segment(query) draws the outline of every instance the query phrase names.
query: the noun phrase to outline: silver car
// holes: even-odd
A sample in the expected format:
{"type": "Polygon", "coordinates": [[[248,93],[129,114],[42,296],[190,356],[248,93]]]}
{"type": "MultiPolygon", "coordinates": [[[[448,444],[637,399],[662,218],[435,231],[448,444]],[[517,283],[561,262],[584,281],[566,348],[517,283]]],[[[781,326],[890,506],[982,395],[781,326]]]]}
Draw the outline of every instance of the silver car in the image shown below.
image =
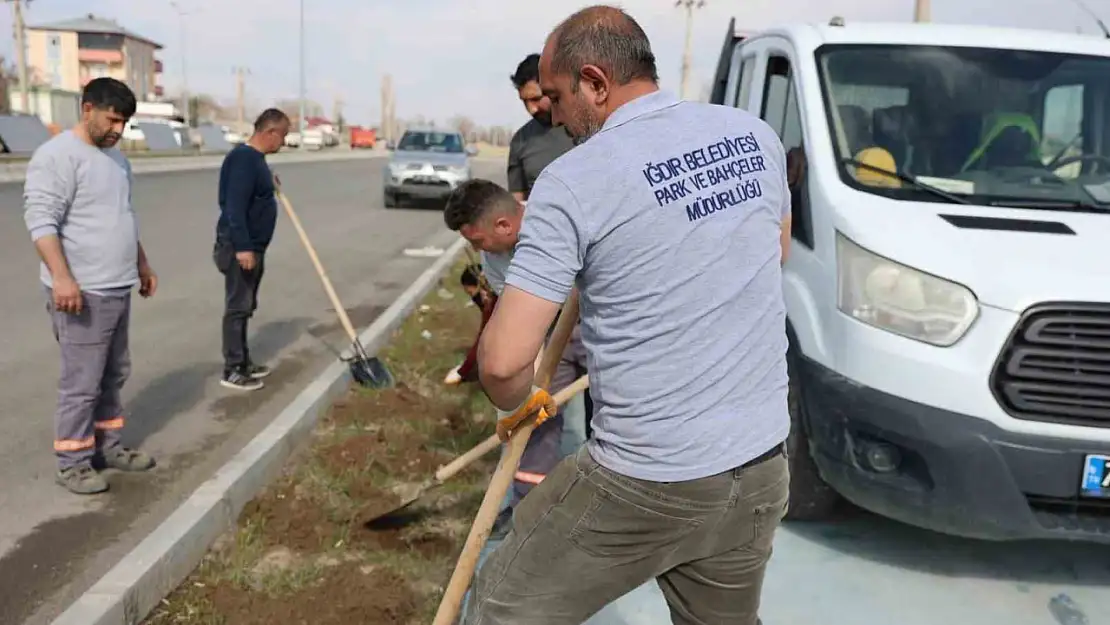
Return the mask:
{"type": "Polygon", "coordinates": [[[405,199],[434,200],[444,200],[456,187],[471,178],[469,158],[477,152],[474,148],[466,145],[460,133],[434,130],[411,130],[406,130],[392,151],[384,172],[384,205],[388,208],[398,207],[405,199]]]}

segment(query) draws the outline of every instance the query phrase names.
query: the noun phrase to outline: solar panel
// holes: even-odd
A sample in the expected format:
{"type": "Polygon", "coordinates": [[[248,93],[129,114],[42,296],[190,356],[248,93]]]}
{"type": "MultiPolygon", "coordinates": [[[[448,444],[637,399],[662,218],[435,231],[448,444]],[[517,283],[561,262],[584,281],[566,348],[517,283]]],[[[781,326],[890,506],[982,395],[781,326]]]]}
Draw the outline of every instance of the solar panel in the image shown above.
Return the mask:
{"type": "Polygon", "coordinates": [[[181,151],[182,147],[179,142],[179,138],[171,127],[167,124],[144,122],[139,122],[137,125],[143,133],[145,143],[148,149],[155,152],[176,151],[181,151]]]}
{"type": "Polygon", "coordinates": [[[200,134],[204,150],[226,152],[232,150],[232,145],[227,141],[221,128],[211,124],[199,126],[197,130],[200,134]]]}
{"type": "Polygon", "coordinates": [[[51,137],[50,133],[39,117],[31,115],[14,115],[10,116],[0,116],[0,138],[9,153],[31,153],[51,137]]]}

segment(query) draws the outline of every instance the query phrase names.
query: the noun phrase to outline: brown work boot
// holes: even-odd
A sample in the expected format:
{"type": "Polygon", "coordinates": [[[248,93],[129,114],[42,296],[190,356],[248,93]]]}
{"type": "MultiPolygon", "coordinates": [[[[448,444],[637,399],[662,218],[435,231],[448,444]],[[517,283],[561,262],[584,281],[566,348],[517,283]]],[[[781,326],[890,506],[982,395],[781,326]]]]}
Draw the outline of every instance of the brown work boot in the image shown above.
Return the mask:
{"type": "Polygon", "coordinates": [[[109,486],[105,479],[92,467],[91,463],[86,461],[64,469],[60,469],[56,474],[56,482],[74,494],[88,495],[101,493],[109,490],[109,486]]]}
{"type": "Polygon", "coordinates": [[[154,459],[146,453],[120,446],[116,446],[101,452],[104,467],[130,472],[148,471],[156,465],[154,459]]]}

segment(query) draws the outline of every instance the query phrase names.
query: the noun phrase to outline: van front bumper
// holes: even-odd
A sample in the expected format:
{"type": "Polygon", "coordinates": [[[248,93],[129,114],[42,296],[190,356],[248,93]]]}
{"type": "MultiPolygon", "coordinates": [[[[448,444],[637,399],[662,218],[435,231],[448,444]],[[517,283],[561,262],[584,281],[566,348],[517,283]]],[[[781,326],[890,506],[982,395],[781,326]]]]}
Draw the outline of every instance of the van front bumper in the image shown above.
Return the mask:
{"type": "Polygon", "coordinates": [[[883,516],[943,533],[988,540],[1071,539],[1110,543],[1110,501],[1089,500],[1078,497],[1085,454],[1110,454],[1110,445],[1011,433],[987,421],[911,401],[860,385],[806,358],[799,358],[798,374],[807,418],[811,452],[824,480],[850,502],[883,516]]]}

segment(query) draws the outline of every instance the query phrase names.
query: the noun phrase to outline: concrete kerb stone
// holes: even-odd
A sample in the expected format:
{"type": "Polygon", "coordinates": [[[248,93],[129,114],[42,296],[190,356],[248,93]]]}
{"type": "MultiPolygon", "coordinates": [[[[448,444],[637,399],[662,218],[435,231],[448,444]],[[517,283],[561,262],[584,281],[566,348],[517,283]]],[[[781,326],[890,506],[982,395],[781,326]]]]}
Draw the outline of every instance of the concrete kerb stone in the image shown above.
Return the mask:
{"type": "MultiPolygon", "coordinates": [[[[235,524],[242,509],[278,472],[297,446],[309,436],[319,417],[344,391],[352,381],[346,363],[336,361],[312,382],[261,432],[196,491],[158,527],[58,617],[52,625],[136,625],[193,571],[215,540],[235,524]]],[[[370,355],[378,352],[461,254],[465,242],[461,237],[362,333],[360,340],[370,355]]]]}

